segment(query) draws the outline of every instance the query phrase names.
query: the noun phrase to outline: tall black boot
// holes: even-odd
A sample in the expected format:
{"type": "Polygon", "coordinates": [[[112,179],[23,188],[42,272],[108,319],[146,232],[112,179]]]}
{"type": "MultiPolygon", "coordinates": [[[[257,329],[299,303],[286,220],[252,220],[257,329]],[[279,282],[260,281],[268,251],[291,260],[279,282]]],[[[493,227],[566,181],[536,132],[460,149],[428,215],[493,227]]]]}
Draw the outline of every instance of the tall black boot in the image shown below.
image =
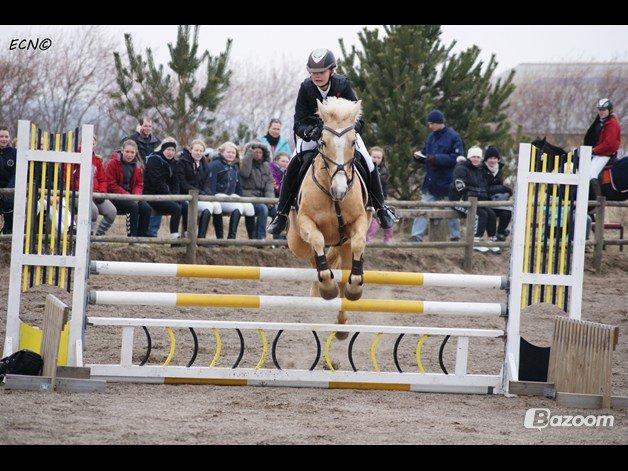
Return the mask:
{"type": "Polygon", "coordinates": [[[227,239],[234,239],[236,238],[237,230],[241,216],[241,215],[240,211],[236,209],[231,214],[229,223],[228,234],[227,239]]]}
{"type": "Polygon", "coordinates": [[[211,217],[211,212],[205,208],[201,213],[199,220],[198,231],[198,238],[205,238],[210,221],[211,217]]]}
{"type": "Polygon", "coordinates": [[[317,153],[315,150],[298,153],[291,160],[282,181],[277,208],[277,214],[267,227],[267,232],[278,235],[285,230],[287,224],[289,211],[296,197],[301,183],[310,165],[317,153]]]}
{"type": "MultiPolygon", "coordinates": [[[[398,219],[392,209],[385,205],[385,198],[383,192],[379,171],[377,165],[368,176],[365,181],[369,195],[369,200],[371,204],[376,211],[377,218],[382,229],[390,229],[398,219]]],[[[364,169],[368,169],[366,162],[362,160],[361,164],[364,169]]],[[[361,160],[364,159],[363,155],[361,160]]]]}
{"type": "Polygon", "coordinates": [[[215,233],[216,239],[223,239],[224,237],[223,221],[222,214],[214,214],[213,219],[213,225],[215,233]]]}
{"type": "Polygon", "coordinates": [[[256,227],[255,220],[255,216],[245,216],[245,225],[247,233],[249,239],[255,239],[255,231],[256,227]]]}

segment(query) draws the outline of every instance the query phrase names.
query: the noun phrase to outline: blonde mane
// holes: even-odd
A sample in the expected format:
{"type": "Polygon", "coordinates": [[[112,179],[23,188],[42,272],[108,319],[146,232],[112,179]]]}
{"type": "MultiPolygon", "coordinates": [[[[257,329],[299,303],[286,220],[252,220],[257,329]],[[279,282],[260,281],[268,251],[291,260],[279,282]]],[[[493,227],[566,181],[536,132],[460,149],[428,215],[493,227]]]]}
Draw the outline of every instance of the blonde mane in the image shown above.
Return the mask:
{"type": "Polygon", "coordinates": [[[361,101],[355,102],[342,98],[330,97],[318,105],[318,113],[325,123],[333,127],[344,126],[354,123],[362,114],[362,110],[361,101]]]}

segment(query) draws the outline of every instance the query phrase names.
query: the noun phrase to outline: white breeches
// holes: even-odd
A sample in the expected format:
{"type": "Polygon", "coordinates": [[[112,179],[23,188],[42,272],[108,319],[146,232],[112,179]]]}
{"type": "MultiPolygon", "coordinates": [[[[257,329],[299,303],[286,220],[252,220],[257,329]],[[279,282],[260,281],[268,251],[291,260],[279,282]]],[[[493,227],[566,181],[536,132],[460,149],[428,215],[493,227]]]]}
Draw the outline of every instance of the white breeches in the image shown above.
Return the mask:
{"type": "MultiPolygon", "coordinates": [[[[370,156],[366,147],[360,135],[356,132],[356,148],[364,158],[367,164],[369,172],[373,171],[375,167],[370,156]]],[[[309,150],[315,149],[318,145],[318,141],[304,141],[300,138],[297,138],[295,149],[292,156],[293,157],[298,153],[309,150]]]]}
{"type": "Polygon", "coordinates": [[[607,156],[604,156],[592,155],[590,166],[590,178],[597,178],[599,174],[602,170],[611,157],[607,156]]]}
{"type": "MultiPolygon", "coordinates": [[[[223,202],[220,203],[215,203],[220,205],[223,213],[229,214],[235,210],[239,210],[242,215],[247,216],[255,216],[255,211],[252,203],[241,203],[223,202]]],[[[226,196],[239,197],[239,195],[233,194],[232,195],[220,194],[217,193],[216,196],[226,196]]]]}
{"type": "Polygon", "coordinates": [[[221,214],[222,212],[222,208],[221,203],[217,202],[198,201],[198,209],[200,213],[204,210],[208,210],[213,214],[221,214]]]}

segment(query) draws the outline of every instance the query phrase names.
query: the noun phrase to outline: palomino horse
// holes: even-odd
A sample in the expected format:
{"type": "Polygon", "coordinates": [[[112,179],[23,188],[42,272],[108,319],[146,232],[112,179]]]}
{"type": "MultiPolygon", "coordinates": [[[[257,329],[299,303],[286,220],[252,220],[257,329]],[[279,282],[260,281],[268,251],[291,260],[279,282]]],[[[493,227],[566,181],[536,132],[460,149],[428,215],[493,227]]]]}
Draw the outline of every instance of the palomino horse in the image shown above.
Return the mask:
{"type": "MultiPolygon", "coordinates": [[[[363,254],[366,244],[366,234],[371,221],[371,213],[366,211],[366,195],[354,163],[356,135],[354,126],[361,113],[361,101],[355,102],[330,96],[325,102],[318,101],[318,113],[324,124],[322,135],[317,154],[303,181],[298,198],[299,204],[298,212],[290,211],[290,223],[287,237],[290,250],[299,258],[306,260],[317,269],[319,282],[313,284],[311,295],[316,296],[318,291],[324,299],[333,299],[340,294],[350,300],[358,300],[362,295],[363,273],[363,254]],[[330,268],[352,269],[348,279],[337,283],[330,268]],[[332,246],[326,257],[325,246],[332,246]]],[[[347,323],[346,313],[340,310],[337,321],[341,324],[347,323]]],[[[337,338],[346,338],[346,333],[338,333],[337,338]]]]}

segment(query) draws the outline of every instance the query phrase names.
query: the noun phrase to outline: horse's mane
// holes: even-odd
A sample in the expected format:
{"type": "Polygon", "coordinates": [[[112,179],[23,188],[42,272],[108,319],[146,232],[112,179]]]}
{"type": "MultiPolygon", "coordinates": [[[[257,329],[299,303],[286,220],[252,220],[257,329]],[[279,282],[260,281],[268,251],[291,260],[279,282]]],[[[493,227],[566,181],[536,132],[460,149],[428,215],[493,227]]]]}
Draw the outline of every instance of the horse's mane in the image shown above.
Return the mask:
{"type": "Polygon", "coordinates": [[[324,101],[322,103],[322,117],[324,121],[329,121],[339,123],[349,120],[354,121],[360,117],[362,113],[362,107],[360,102],[354,102],[343,98],[329,97],[324,101]]]}

